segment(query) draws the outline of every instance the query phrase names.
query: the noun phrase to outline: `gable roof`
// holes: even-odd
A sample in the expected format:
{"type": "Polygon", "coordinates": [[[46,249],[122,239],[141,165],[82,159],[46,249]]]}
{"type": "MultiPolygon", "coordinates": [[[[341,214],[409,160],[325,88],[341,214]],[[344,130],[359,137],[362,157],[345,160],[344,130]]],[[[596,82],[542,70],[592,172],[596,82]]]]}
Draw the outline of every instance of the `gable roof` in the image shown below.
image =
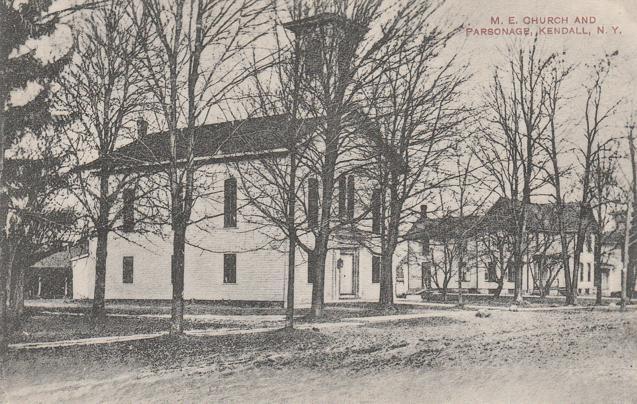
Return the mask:
{"type": "Polygon", "coordinates": [[[35,269],[51,269],[70,268],[70,252],[66,250],[55,253],[44,258],[31,266],[30,268],[35,269]]]}
{"type": "MultiPolygon", "coordinates": [[[[502,231],[509,231],[515,228],[515,211],[521,207],[521,202],[501,197],[494,204],[484,215],[479,216],[475,215],[462,217],[450,216],[439,218],[420,218],[407,233],[405,238],[409,240],[419,239],[426,237],[436,240],[452,239],[463,237],[471,237],[483,233],[502,231]]],[[[529,232],[548,233],[559,233],[557,212],[553,204],[532,203],[527,205],[527,228],[529,232]]],[[[576,233],[578,229],[579,203],[566,203],[562,215],[562,219],[566,233],[576,233]]],[[[586,209],[585,214],[587,231],[594,229],[597,225],[591,209],[586,209]]]]}
{"type": "Polygon", "coordinates": [[[444,240],[464,238],[473,236],[477,233],[485,216],[472,215],[463,217],[453,216],[447,216],[440,218],[420,218],[407,233],[405,238],[409,240],[416,240],[425,237],[434,240],[444,240]]]}
{"type": "MultiPolygon", "coordinates": [[[[275,150],[282,151],[287,148],[285,134],[285,126],[288,120],[286,115],[275,115],[203,125],[194,128],[194,158],[199,159],[217,156],[229,156],[241,154],[270,152],[275,150]]],[[[134,166],[165,163],[170,160],[170,136],[168,131],[148,134],[114,151],[112,159],[117,166],[134,166]]],[[[186,156],[188,136],[183,136],[185,129],[179,129],[176,138],[177,156],[179,160],[186,156]]],[[[82,167],[86,169],[97,168],[99,160],[95,160],[82,167]]],[[[303,125],[311,124],[312,120],[304,120],[303,125]]]]}
{"type": "MultiPolygon", "coordinates": [[[[559,228],[558,213],[554,204],[548,203],[531,203],[527,205],[527,229],[532,232],[547,233],[559,233],[559,228]]],[[[522,201],[515,201],[510,198],[500,197],[492,207],[485,214],[488,218],[488,226],[493,229],[504,230],[515,227],[516,220],[515,213],[521,209],[522,205],[522,201]]],[[[580,203],[565,203],[561,214],[562,222],[566,233],[576,233],[578,230],[580,208],[580,203]]],[[[589,230],[597,226],[592,210],[589,208],[584,210],[584,216],[586,221],[585,225],[589,230]]]]}

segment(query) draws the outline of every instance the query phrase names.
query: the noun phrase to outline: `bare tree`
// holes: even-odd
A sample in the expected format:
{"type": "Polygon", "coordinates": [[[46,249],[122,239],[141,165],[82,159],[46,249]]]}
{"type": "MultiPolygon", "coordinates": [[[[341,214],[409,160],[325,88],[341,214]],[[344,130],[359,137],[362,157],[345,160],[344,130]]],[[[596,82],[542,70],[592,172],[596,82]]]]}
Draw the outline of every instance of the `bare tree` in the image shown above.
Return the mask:
{"type": "Polygon", "coordinates": [[[470,78],[463,66],[457,66],[455,55],[444,56],[444,49],[459,28],[442,29],[438,23],[433,23],[441,4],[425,2],[412,17],[403,34],[395,38],[386,45],[383,57],[385,64],[366,91],[369,101],[369,115],[376,126],[369,151],[368,181],[376,187],[371,198],[380,216],[372,221],[371,233],[377,235],[377,240],[371,239],[381,256],[380,305],[391,306],[394,298],[393,277],[393,256],[405,232],[404,228],[420,204],[435,190],[458,175],[449,169],[445,163],[452,159],[455,145],[462,140],[461,130],[463,122],[469,117],[468,110],[460,101],[462,85],[470,78]]]}
{"type": "MultiPolygon", "coordinates": [[[[243,217],[249,222],[262,228],[272,242],[270,248],[274,245],[288,250],[288,274],[286,286],[286,328],[294,328],[294,313],[297,254],[297,246],[309,256],[311,252],[307,242],[302,242],[310,233],[308,225],[307,182],[310,171],[303,166],[302,157],[311,145],[313,138],[311,134],[315,128],[314,121],[299,117],[301,101],[301,82],[307,75],[307,64],[303,63],[300,37],[291,39],[287,36],[281,36],[277,28],[281,23],[281,10],[275,9],[276,22],[272,34],[276,45],[272,53],[261,61],[254,60],[250,68],[253,73],[251,77],[252,89],[243,101],[252,114],[273,117],[278,120],[270,135],[278,136],[288,155],[283,157],[280,153],[272,153],[234,164],[240,180],[241,190],[251,208],[242,212],[243,217]]],[[[255,137],[244,141],[248,152],[262,149],[262,140],[255,137]]],[[[296,2],[289,11],[292,18],[299,15],[296,2]]]]}
{"type": "MultiPolygon", "coordinates": [[[[561,272],[562,266],[562,257],[561,250],[555,254],[554,247],[559,237],[554,232],[549,230],[545,232],[535,232],[535,234],[529,234],[528,243],[531,244],[527,248],[529,252],[528,256],[532,260],[526,264],[534,266],[530,272],[533,282],[534,289],[539,291],[541,298],[549,295],[554,283],[561,272]]],[[[551,215],[546,219],[555,220],[555,216],[551,215]]]]}
{"type": "Polygon", "coordinates": [[[501,195],[512,199],[513,217],[511,232],[514,236],[512,248],[515,279],[515,302],[522,302],[522,277],[524,262],[524,247],[527,231],[527,209],[534,191],[542,185],[542,168],[548,162],[539,145],[541,137],[547,127],[543,109],[548,94],[544,90],[544,79],[553,66],[556,55],[551,53],[543,57],[536,38],[528,48],[509,49],[510,58],[506,69],[497,68],[487,97],[486,108],[487,117],[481,127],[484,141],[478,145],[476,152],[487,174],[491,179],[497,192],[501,195]]]}
{"type": "MultiPolygon", "coordinates": [[[[81,208],[80,218],[93,228],[97,238],[94,293],[92,311],[93,317],[99,320],[105,316],[105,295],[106,263],[109,233],[114,230],[131,230],[117,227],[122,214],[120,199],[125,189],[133,189],[136,176],[133,172],[117,171],[120,166],[130,163],[118,156],[115,148],[134,137],[135,132],[130,129],[144,102],[144,90],[141,86],[140,59],[142,36],[128,16],[132,3],[127,0],[109,0],[90,13],[86,13],[78,23],[78,30],[75,34],[76,54],[71,65],[65,71],[60,80],[61,89],[56,94],[56,106],[69,122],[64,127],[64,144],[70,159],[72,178],[68,190],[81,208]],[[95,159],[91,164],[86,163],[91,159],[95,159]]],[[[141,121],[137,132],[143,132],[147,129],[141,121]]]]}
{"type": "Polygon", "coordinates": [[[618,149],[618,142],[608,142],[604,147],[598,143],[596,147],[596,158],[594,162],[592,181],[593,192],[591,206],[595,214],[595,218],[597,223],[594,242],[595,273],[596,295],[596,304],[602,304],[602,273],[603,265],[607,263],[611,251],[616,247],[613,243],[613,234],[607,230],[613,221],[613,213],[621,202],[622,193],[617,176],[619,156],[618,149]]]}
{"type": "MultiPolygon", "coordinates": [[[[288,101],[276,103],[276,108],[267,107],[297,121],[297,125],[287,125],[295,131],[298,145],[288,142],[288,151],[293,147],[303,152],[293,152],[295,163],[285,162],[282,171],[263,170],[261,176],[250,180],[250,187],[245,187],[261,216],[277,225],[287,238],[291,233],[299,248],[307,254],[312,275],[312,316],[322,316],[324,296],[325,262],[329,243],[334,234],[345,229],[356,234],[356,226],[370,210],[366,205],[361,213],[356,212],[355,205],[362,205],[364,190],[355,189],[352,174],[362,175],[361,167],[367,163],[358,151],[367,138],[367,131],[374,125],[363,111],[366,100],[365,90],[382,69],[387,68],[387,52],[383,47],[409,30],[409,20],[425,7],[418,2],[410,1],[393,9],[385,6],[378,0],[364,0],[344,2],[326,0],[315,2],[294,1],[289,4],[286,11],[290,19],[283,27],[294,34],[294,40],[282,40],[278,50],[289,50],[292,63],[283,63],[287,70],[284,74],[277,73],[278,78],[285,76],[287,81],[276,83],[294,92],[275,91],[276,97],[284,96],[288,101]],[[284,204],[262,196],[267,192],[258,192],[257,181],[278,191],[270,195],[286,195],[284,204]],[[295,199],[297,219],[290,215],[290,204],[295,199]],[[295,179],[290,181],[290,169],[294,165],[296,174],[295,179]],[[296,198],[290,196],[292,183],[296,184],[296,198]],[[296,220],[296,233],[289,224],[296,220]],[[381,18],[384,12],[390,13],[384,22],[381,18]],[[379,31],[368,31],[376,25],[379,31]]],[[[273,163],[259,160],[260,165],[273,163]]]]}
{"type": "MultiPolygon", "coordinates": [[[[544,79],[544,85],[547,96],[543,109],[548,121],[546,136],[541,143],[551,162],[550,168],[543,168],[547,173],[547,181],[554,189],[553,199],[556,212],[556,218],[560,241],[561,250],[560,255],[562,268],[566,284],[567,294],[571,289],[570,283],[571,277],[569,254],[570,240],[565,228],[564,215],[566,203],[563,185],[573,168],[571,164],[564,166],[563,161],[569,161],[562,158],[564,152],[568,151],[566,137],[564,136],[565,130],[564,118],[559,115],[566,99],[563,88],[565,82],[574,68],[560,60],[544,79]]],[[[572,271],[577,271],[575,266],[572,271]]]]}
{"type": "Polygon", "coordinates": [[[438,242],[434,242],[430,245],[434,247],[430,258],[432,270],[431,277],[432,283],[441,294],[444,301],[447,301],[449,287],[454,276],[458,275],[459,279],[462,279],[457,270],[459,265],[457,261],[459,249],[454,241],[446,238],[444,238],[438,242]],[[435,251],[439,251],[436,255],[435,251]]]}
{"type": "MultiPolygon", "coordinates": [[[[158,197],[163,199],[168,193],[167,219],[173,234],[172,282],[173,290],[173,301],[171,319],[171,334],[177,335],[183,333],[183,322],[184,252],[194,204],[197,199],[197,184],[195,173],[200,166],[195,162],[195,145],[197,138],[197,127],[207,121],[213,113],[220,112],[219,107],[229,101],[233,92],[246,78],[245,72],[235,68],[245,52],[259,39],[261,27],[267,22],[269,4],[255,0],[172,0],[168,1],[152,0],[142,0],[142,10],[136,10],[134,17],[138,28],[146,28],[149,34],[143,45],[144,72],[148,90],[152,95],[152,102],[158,127],[165,130],[169,137],[168,154],[151,157],[160,169],[158,182],[167,191],[158,197]]],[[[220,142],[216,150],[210,150],[214,155],[224,142],[220,142]]]]}
{"type": "Polygon", "coordinates": [[[606,56],[591,67],[590,84],[585,84],[585,98],[583,138],[583,145],[578,148],[578,156],[580,168],[578,176],[582,184],[577,224],[577,231],[574,254],[574,267],[570,279],[566,279],[567,291],[566,304],[577,304],[577,284],[578,280],[577,271],[579,267],[580,257],[585,241],[586,233],[592,229],[591,217],[590,212],[593,193],[591,188],[594,166],[598,154],[610,139],[603,141],[602,131],[606,120],[613,115],[620,101],[608,103],[603,96],[605,95],[605,85],[609,76],[611,65],[611,59],[616,53],[606,56]],[[596,146],[601,144],[602,148],[596,146]]]}
{"type": "Polygon", "coordinates": [[[499,297],[503,289],[504,283],[509,277],[513,270],[514,258],[511,247],[513,244],[514,235],[508,231],[500,229],[488,229],[490,230],[481,234],[479,240],[479,259],[483,264],[487,271],[487,281],[491,282],[495,282],[497,286],[494,292],[494,297],[499,297]]]}

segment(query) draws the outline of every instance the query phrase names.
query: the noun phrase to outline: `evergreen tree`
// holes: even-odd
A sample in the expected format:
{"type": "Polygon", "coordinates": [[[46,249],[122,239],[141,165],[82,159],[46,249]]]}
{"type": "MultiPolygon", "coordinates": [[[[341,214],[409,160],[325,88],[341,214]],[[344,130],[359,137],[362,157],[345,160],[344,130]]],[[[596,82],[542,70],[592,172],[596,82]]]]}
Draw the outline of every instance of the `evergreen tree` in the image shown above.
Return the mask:
{"type": "Polygon", "coordinates": [[[52,81],[59,73],[61,69],[70,59],[70,52],[51,62],[41,61],[35,54],[35,50],[28,47],[30,41],[45,38],[54,32],[61,18],[74,10],[73,8],[49,13],[52,0],[30,0],[23,2],[12,0],[0,0],[0,353],[6,351],[8,340],[7,301],[9,294],[9,267],[7,259],[7,224],[9,201],[5,168],[6,151],[16,144],[29,132],[35,135],[42,133],[51,120],[49,108],[49,89],[52,81]],[[39,91],[30,101],[23,105],[12,105],[12,95],[26,89],[30,83],[39,84],[39,91]]]}

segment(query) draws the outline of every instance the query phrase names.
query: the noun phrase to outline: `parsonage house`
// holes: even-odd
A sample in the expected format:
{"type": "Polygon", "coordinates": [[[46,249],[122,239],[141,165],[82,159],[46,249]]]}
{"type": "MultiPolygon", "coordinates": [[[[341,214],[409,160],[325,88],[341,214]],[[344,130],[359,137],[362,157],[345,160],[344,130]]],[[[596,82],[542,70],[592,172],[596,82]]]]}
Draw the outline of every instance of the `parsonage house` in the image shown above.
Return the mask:
{"type": "MultiPolygon", "coordinates": [[[[457,291],[460,286],[467,293],[493,294],[498,292],[504,295],[513,294],[515,286],[514,257],[511,249],[516,223],[516,211],[519,215],[520,204],[506,198],[499,198],[484,214],[461,217],[450,216],[438,218],[427,217],[425,208],[421,217],[408,232],[406,239],[420,243],[421,248],[413,247],[408,250],[413,257],[406,266],[406,273],[399,272],[398,283],[406,293],[423,289],[457,291]]],[[[532,203],[527,206],[527,237],[522,244],[522,286],[524,294],[555,295],[565,291],[565,281],[562,261],[557,212],[553,204],[532,203]]],[[[580,295],[596,294],[597,286],[594,277],[594,244],[597,224],[591,210],[585,210],[583,225],[586,236],[579,263],[577,288],[580,295]]],[[[619,258],[621,254],[616,248],[610,249],[605,245],[602,260],[601,286],[603,295],[607,296],[620,291],[622,263],[619,258]]],[[[561,220],[568,239],[569,257],[569,266],[572,272],[574,262],[575,239],[578,225],[579,205],[569,202],[564,207],[561,220]]]]}

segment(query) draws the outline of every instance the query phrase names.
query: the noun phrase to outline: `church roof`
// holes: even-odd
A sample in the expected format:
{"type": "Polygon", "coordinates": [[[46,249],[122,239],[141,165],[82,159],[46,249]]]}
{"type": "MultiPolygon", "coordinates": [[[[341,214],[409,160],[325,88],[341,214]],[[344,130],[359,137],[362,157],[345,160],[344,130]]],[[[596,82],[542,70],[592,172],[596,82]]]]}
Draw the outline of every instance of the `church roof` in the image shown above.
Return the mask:
{"type": "MultiPolygon", "coordinates": [[[[199,160],[209,158],[230,158],[242,155],[257,154],[268,152],[286,152],[287,143],[285,126],[288,120],[286,115],[275,115],[203,125],[194,128],[194,157],[199,160]]],[[[125,167],[164,164],[170,160],[170,134],[166,131],[162,131],[145,135],[126,145],[117,149],[113,154],[113,160],[116,165],[125,167]]],[[[178,160],[186,158],[189,137],[184,135],[186,129],[179,129],[176,138],[176,147],[178,160]]],[[[100,160],[95,160],[81,168],[85,169],[96,169],[100,160]]],[[[314,120],[303,120],[303,125],[309,125],[314,120]]]]}

